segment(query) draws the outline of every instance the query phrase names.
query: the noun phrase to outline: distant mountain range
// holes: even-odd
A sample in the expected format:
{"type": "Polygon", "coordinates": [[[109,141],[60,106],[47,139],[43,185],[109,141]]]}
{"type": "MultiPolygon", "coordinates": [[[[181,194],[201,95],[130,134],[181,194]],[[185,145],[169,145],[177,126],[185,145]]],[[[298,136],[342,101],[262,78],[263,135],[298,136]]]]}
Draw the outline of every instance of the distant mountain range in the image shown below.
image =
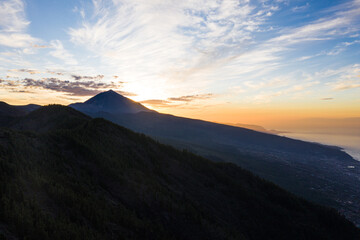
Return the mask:
{"type": "MultiPolygon", "coordinates": [[[[252,240],[275,239],[360,239],[360,230],[333,210],[319,206],[299,198],[231,163],[215,163],[186,151],[180,151],[166,145],[161,144],[142,134],[138,134],[103,119],[94,119],[72,108],[58,105],[50,105],[16,117],[4,128],[0,128],[0,239],[62,239],[180,239],[234,239],[252,240]]],[[[147,111],[148,114],[159,114],[147,111]]]]}
{"type": "Polygon", "coordinates": [[[340,148],[311,143],[242,128],[193,119],[178,117],[153,111],[113,91],[109,91],[97,95],[83,103],[72,104],[69,106],[89,116],[104,118],[134,131],[148,135],[163,143],[171,145],[179,149],[185,149],[217,162],[231,162],[254,173],[259,176],[275,183],[289,191],[312,201],[335,208],[353,222],[360,226],[360,168],[360,163],[344,152],[340,148]]]}

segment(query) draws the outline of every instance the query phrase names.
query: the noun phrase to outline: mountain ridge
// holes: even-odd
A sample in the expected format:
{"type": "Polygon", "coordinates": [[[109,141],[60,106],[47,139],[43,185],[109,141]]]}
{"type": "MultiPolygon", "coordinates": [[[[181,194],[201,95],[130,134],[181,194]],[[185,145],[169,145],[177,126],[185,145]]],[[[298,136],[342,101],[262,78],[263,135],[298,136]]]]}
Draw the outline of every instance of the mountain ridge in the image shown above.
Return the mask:
{"type": "Polygon", "coordinates": [[[33,104],[23,105],[12,105],[5,103],[7,102],[0,101],[0,126],[6,126],[10,124],[17,117],[23,116],[32,111],[40,107],[40,105],[33,104]]]}
{"type": "Polygon", "coordinates": [[[186,149],[214,161],[231,162],[251,171],[259,176],[275,183],[289,191],[312,201],[336,208],[343,213],[360,227],[360,218],[358,214],[360,210],[360,190],[354,186],[360,186],[360,163],[339,148],[302,141],[266,133],[262,133],[244,128],[236,127],[194,119],[184,118],[162,113],[141,111],[134,113],[94,112],[89,113],[82,111],[93,117],[101,117],[137,132],[146,134],[163,143],[169,144],[180,149],[186,149]],[[349,169],[348,166],[355,166],[349,169]]]}
{"type": "MultiPolygon", "coordinates": [[[[297,195],[314,202],[335,208],[360,227],[360,217],[358,213],[360,209],[360,189],[356,187],[360,185],[360,163],[344,152],[339,148],[307,142],[255,131],[249,129],[208,122],[201,120],[185,118],[153,111],[141,111],[134,113],[105,112],[103,108],[98,108],[99,104],[94,106],[95,112],[88,112],[81,108],[82,103],[78,103],[80,107],[80,111],[92,117],[101,117],[139,133],[148,135],[162,143],[169,144],[179,149],[185,149],[214,161],[221,162],[231,162],[263,178],[268,180],[297,195]]],[[[10,126],[7,122],[1,126],[10,126]]],[[[112,91],[111,95],[118,94],[112,91]]]]}
{"type": "Polygon", "coordinates": [[[55,239],[227,239],[358,239],[360,232],[351,223],[332,210],[310,203],[283,190],[271,183],[261,179],[231,163],[215,163],[186,151],[180,151],[103,119],[92,119],[70,108],[57,105],[50,105],[38,109],[18,122],[17,128],[0,128],[0,224],[0,238],[55,239]]]}

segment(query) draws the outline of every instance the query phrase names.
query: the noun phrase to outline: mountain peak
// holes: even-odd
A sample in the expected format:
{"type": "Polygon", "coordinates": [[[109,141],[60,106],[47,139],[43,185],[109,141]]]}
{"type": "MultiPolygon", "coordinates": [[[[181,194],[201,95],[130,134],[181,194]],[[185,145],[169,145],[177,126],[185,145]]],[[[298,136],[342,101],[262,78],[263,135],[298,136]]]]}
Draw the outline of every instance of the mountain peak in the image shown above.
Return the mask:
{"type": "Polygon", "coordinates": [[[107,90],[109,91],[102,92],[87,100],[85,103],[89,104],[98,103],[106,101],[116,101],[120,99],[124,99],[125,97],[118,93],[112,90],[107,90]]]}
{"type": "Polygon", "coordinates": [[[143,111],[152,111],[147,108],[141,104],[134,101],[122,95],[111,89],[105,92],[102,92],[82,103],[77,103],[69,105],[71,107],[82,112],[89,113],[105,112],[113,114],[126,113],[135,113],[143,111]]]}
{"type": "Polygon", "coordinates": [[[115,95],[113,96],[118,95],[124,97],[122,95],[115,91],[111,89],[110,90],[102,92],[94,96],[94,97],[98,95],[115,95]]]}
{"type": "MultiPolygon", "coordinates": [[[[116,93],[116,92],[111,89],[110,90],[103,92],[106,93],[116,93]]],[[[120,95],[121,94],[119,94],[119,95],[120,95]]],[[[117,94],[118,94],[118,93],[117,93],[117,94]]]]}

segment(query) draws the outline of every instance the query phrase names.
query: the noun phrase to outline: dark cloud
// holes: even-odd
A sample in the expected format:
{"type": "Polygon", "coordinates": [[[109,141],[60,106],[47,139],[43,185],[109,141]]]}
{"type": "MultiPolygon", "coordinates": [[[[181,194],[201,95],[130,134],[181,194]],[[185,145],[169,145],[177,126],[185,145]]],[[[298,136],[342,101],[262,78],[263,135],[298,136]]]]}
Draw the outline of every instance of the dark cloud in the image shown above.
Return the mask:
{"type": "Polygon", "coordinates": [[[100,80],[104,78],[104,75],[90,76],[85,76],[75,75],[71,75],[71,77],[72,77],[76,80],[100,80]]]}
{"type": "MultiPolygon", "coordinates": [[[[8,89],[13,92],[26,93],[24,92],[30,93],[30,90],[36,88],[41,89],[45,89],[60,92],[66,93],[66,94],[74,97],[79,96],[92,96],[104,91],[111,89],[118,89],[122,86],[122,82],[112,82],[108,83],[97,81],[92,80],[84,81],[62,80],[55,77],[51,78],[45,78],[39,79],[27,78],[20,80],[8,80],[0,79],[0,87],[8,89]]],[[[137,96],[137,94],[119,90],[115,90],[120,94],[127,96],[137,96]]]]}
{"type": "Polygon", "coordinates": [[[98,94],[106,89],[115,88],[115,89],[119,87],[119,85],[112,82],[111,83],[107,83],[91,81],[78,81],[74,82],[67,80],[61,80],[57,78],[46,78],[39,80],[29,78],[25,78],[22,83],[26,87],[34,87],[46,89],[61,92],[67,93],[73,96],[90,96],[98,94]]]}
{"type": "Polygon", "coordinates": [[[176,101],[189,102],[200,99],[208,99],[213,97],[213,94],[211,93],[207,94],[204,94],[190,95],[185,96],[177,97],[168,98],[168,100],[172,101],[176,101]]]}
{"type": "Polygon", "coordinates": [[[321,98],[321,100],[333,100],[335,98],[329,97],[325,98],[321,98]]]}

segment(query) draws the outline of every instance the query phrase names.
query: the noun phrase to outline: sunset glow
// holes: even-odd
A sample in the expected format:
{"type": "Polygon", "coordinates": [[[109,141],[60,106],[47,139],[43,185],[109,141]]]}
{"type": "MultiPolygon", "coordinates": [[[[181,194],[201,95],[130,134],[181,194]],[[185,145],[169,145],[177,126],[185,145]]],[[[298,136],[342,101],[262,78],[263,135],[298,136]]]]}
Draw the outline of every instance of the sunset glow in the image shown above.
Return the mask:
{"type": "Polygon", "coordinates": [[[312,117],[335,118],[360,117],[360,0],[342,1],[247,1],[141,1],[100,0],[86,1],[40,1],[5,0],[0,2],[0,100],[12,104],[48,104],[53,103],[68,104],[85,100],[102,91],[112,89],[159,112],[225,123],[254,123],[271,127],[286,121],[312,117]]]}

